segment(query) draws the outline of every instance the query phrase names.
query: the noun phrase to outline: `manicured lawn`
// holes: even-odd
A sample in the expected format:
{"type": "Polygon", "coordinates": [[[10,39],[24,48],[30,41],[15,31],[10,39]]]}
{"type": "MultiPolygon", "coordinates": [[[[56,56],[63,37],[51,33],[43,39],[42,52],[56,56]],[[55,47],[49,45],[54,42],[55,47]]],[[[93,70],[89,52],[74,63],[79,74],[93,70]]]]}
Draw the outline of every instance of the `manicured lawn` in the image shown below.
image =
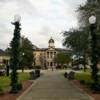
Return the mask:
{"type": "Polygon", "coordinates": [[[84,72],[80,73],[76,73],[75,76],[76,79],[79,80],[91,81],[92,79],[91,78],[91,74],[87,72],[84,72]]]}
{"type": "Polygon", "coordinates": [[[19,82],[27,80],[31,79],[30,78],[29,73],[19,73],[19,82]]]}
{"type": "MultiPolygon", "coordinates": [[[[76,73],[75,75],[75,79],[80,80],[84,80],[86,82],[91,82],[92,81],[91,77],[91,73],[89,72],[83,72],[79,73],[76,73]]],[[[100,79],[100,73],[99,75],[99,81],[100,79]]]]}
{"type": "Polygon", "coordinates": [[[9,77],[4,76],[0,76],[0,87],[5,88],[9,86],[10,82],[10,81],[9,77]]]}
{"type": "MultiPolygon", "coordinates": [[[[10,84],[10,75],[9,77],[5,76],[0,76],[0,87],[5,88],[9,86],[10,84]]],[[[19,80],[17,81],[21,82],[25,80],[29,80],[29,73],[19,73],[18,76],[19,76],[19,80]]]]}

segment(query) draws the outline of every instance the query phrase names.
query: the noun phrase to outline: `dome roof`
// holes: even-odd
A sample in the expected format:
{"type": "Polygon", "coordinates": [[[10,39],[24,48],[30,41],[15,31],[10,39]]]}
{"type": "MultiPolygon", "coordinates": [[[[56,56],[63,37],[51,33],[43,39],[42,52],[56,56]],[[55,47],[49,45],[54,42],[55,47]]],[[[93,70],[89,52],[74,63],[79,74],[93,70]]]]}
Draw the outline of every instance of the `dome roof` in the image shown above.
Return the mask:
{"type": "Polygon", "coordinates": [[[51,36],[51,40],[50,38],[49,43],[54,43],[54,41],[51,36]]]}

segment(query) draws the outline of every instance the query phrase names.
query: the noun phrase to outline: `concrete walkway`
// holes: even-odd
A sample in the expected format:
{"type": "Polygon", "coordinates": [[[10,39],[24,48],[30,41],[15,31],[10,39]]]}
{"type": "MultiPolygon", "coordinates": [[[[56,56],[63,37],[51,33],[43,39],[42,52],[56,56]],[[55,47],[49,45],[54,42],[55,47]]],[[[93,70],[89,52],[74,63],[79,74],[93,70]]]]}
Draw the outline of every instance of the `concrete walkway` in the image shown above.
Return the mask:
{"type": "Polygon", "coordinates": [[[72,86],[68,80],[63,77],[63,73],[60,71],[47,71],[43,73],[45,74],[44,75],[40,77],[37,81],[28,92],[29,93],[24,94],[20,99],[17,100],[92,100],[91,97],[86,94],[74,86],[72,86]]]}

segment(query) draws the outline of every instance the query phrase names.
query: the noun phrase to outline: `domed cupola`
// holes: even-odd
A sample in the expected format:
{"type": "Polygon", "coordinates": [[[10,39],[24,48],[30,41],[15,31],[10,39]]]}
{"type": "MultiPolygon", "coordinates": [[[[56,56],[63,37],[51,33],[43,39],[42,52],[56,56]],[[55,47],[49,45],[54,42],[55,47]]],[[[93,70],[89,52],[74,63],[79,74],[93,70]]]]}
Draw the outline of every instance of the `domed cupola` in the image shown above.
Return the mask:
{"type": "Polygon", "coordinates": [[[51,38],[48,43],[49,43],[49,47],[54,47],[54,40],[52,38],[51,36],[51,38]]]}
{"type": "Polygon", "coordinates": [[[51,38],[49,41],[49,43],[54,43],[54,40],[51,38]]]}

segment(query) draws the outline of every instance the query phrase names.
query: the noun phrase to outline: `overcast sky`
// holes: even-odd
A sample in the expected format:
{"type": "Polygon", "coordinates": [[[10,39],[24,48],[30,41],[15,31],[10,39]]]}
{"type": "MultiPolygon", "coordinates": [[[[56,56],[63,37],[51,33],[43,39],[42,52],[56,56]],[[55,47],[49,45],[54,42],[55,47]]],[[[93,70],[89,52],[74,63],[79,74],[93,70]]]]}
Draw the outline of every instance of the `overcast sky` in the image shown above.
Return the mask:
{"type": "Polygon", "coordinates": [[[13,30],[14,28],[12,24],[11,26],[11,20],[12,22],[14,18],[12,17],[16,14],[20,14],[21,16],[21,25],[22,30],[21,31],[21,35],[25,35],[24,36],[29,38],[32,42],[34,44],[41,48],[48,47],[48,41],[52,35],[53,39],[54,38],[56,47],[62,47],[62,36],[60,33],[65,30],[67,30],[73,27],[77,27],[78,25],[76,10],[79,5],[84,3],[87,0],[0,0],[0,49],[4,49],[7,48],[13,36],[13,30]]]}

